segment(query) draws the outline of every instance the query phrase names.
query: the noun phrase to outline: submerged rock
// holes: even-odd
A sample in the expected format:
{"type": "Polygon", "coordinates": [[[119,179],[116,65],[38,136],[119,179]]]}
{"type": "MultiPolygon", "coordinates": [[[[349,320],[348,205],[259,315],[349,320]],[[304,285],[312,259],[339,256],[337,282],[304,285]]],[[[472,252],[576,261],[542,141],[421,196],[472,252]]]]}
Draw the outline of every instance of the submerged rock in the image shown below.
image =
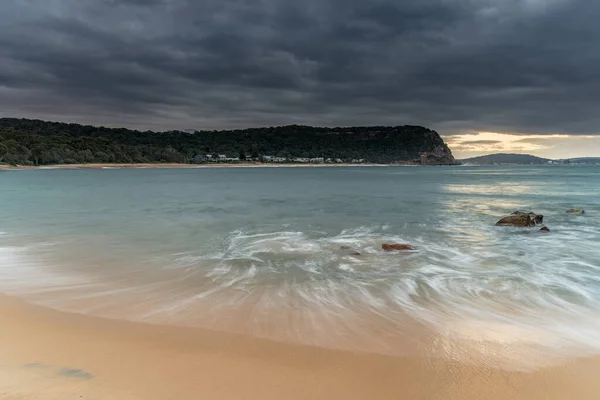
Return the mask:
{"type": "Polygon", "coordinates": [[[581,209],[570,209],[566,211],[568,212],[566,213],[576,215],[581,215],[585,214],[585,211],[581,209]]]}
{"type": "Polygon", "coordinates": [[[414,250],[416,249],[412,246],[407,244],[382,244],[382,249],[385,251],[405,251],[414,250]]]}
{"type": "Polygon", "coordinates": [[[544,228],[543,226],[540,230],[540,232],[550,232],[550,229],[544,226],[544,228]]]}
{"type": "Polygon", "coordinates": [[[496,223],[496,226],[504,226],[527,227],[533,227],[543,222],[543,215],[530,212],[526,212],[516,211],[510,215],[503,218],[496,223]]]}
{"type": "Polygon", "coordinates": [[[362,255],[361,252],[355,249],[354,250],[351,246],[345,245],[343,245],[339,248],[344,251],[349,255],[358,256],[362,255]]]}

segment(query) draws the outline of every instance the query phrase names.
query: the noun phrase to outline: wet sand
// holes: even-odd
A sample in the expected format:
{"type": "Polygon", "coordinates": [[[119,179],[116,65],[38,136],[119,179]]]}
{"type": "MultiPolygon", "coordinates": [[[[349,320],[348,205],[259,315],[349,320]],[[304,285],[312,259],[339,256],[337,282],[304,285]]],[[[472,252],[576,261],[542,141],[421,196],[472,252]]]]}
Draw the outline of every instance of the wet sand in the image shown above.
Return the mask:
{"type": "Polygon", "coordinates": [[[600,398],[600,359],[575,360],[564,365],[531,372],[514,372],[427,357],[406,358],[361,354],[285,344],[199,329],[157,326],[110,320],[56,311],[28,304],[15,298],[0,296],[0,399],[231,399],[477,399],[566,399],[591,400],[600,398]]]}

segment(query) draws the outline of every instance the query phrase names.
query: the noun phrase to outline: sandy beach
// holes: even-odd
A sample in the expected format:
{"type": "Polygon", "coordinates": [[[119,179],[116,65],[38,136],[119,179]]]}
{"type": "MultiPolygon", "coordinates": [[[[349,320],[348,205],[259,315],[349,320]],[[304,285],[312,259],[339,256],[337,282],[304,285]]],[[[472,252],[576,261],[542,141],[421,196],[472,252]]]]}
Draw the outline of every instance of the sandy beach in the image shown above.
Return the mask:
{"type": "Polygon", "coordinates": [[[578,360],[561,366],[525,373],[473,366],[426,357],[400,358],[350,353],[278,343],[211,331],[139,324],[65,313],[30,305],[18,299],[1,296],[0,305],[0,398],[9,399],[320,399],[576,399],[597,399],[600,394],[600,382],[596,379],[600,366],[600,359],[578,360]]]}
{"type": "Polygon", "coordinates": [[[415,164],[370,164],[364,163],[360,164],[342,163],[331,164],[321,163],[225,163],[203,164],[156,163],[137,163],[121,164],[99,163],[91,163],[89,164],[62,164],[35,166],[13,166],[5,164],[0,164],[0,170],[56,169],[115,169],[130,168],[134,169],[139,168],[187,168],[191,169],[196,168],[231,168],[268,167],[272,168],[301,167],[362,167],[385,166],[415,166],[415,164]]]}

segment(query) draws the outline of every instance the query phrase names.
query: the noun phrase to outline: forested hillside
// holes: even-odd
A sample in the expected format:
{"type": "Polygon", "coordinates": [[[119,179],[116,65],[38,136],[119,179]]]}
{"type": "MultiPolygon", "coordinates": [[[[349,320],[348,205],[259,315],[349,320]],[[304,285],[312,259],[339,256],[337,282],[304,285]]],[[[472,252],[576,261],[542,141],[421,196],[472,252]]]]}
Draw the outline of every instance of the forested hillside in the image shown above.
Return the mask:
{"type": "Polygon", "coordinates": [[[293,125],[289,126],[223,131],[198,131],[193,133],[177,131],[163,132],[139,131],[122,128],[111,128],[23,119],[0,118],[0,163],[24,165],[37,165],[83,163],[188,163],[211,162],[207,156],[224,156],[231,158],[263,160],[268,156],[291,162],[298,158],[311,159],[319,158],[350,162],[358,160],[375,163],[399,163],[452,164],[456,162],[447,146],[436,132],[419,126],[326,128],[293,125]]]}

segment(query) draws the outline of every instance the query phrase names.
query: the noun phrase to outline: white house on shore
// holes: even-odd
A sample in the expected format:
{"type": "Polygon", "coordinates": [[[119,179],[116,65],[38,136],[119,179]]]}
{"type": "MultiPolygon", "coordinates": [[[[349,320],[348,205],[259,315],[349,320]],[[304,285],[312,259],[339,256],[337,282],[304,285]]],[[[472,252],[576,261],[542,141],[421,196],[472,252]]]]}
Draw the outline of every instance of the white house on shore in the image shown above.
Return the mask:
{"type": "Polygon", "coordinates": [[[262,161],[264,162],[271,163],[281,163],[286,162],[289,160],[285,157],[280,157],[270,156],[266,155],[268,156],[262,156],[262,161]]]}

